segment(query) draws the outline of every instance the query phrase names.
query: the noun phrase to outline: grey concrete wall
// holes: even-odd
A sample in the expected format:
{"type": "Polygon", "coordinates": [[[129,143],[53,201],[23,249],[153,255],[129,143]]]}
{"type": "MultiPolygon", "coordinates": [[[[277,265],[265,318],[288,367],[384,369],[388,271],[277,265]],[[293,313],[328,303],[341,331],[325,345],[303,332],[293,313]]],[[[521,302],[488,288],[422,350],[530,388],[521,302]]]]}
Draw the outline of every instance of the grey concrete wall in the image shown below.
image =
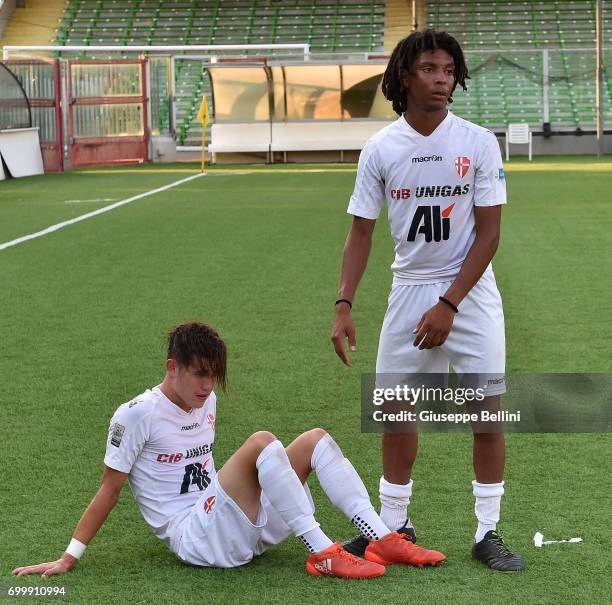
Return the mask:
{"type": "MultiPolygon", "coordinates": [[[[534,158],[540,155],[597,155],[597,141],[594,134],[585,134],[580,136],[573,134],[553,135],[547,138],[533,135],[533,154],[534,158]]],[[[328,152],[291,152],[287,154],[288,162],[306,163],[319,162],[340,162],[340,152],[326,151],[328,152]]],[[[215,158],[217,163],[266,163],[266,153],[218,153],[215,158]]],[[[201,156],[199,151],[177,151],[176,161],[199,161],[201,156]]],[[[528,146],[512,144],[510,148],[510,157],[523,156],[528,155],[528,146]]],[[[343,160],[347,163],[357,162],[359,155],[359,151],[352,151],[343,153],[343,160]]],[[[612,155],[612,134],[604,134],[604,153],[612,155]]],[[[505,159],[505,136],[498,134],[497,138],[503,158],[505,159]]],[[[283,153],[275,153],[273,162],[277,163],[283,161],[283,153]]],[[[212,159],[208,153],[207,162],[212,159]]],[[[163,157],[157,160],[163,162],[163,157]]]]}
{"type": "MultiPolygon", "coordinates": [[[[533,136],[533,153],[534,159],[539,155],[597,155],[597,143],[595,135],[591,134],[581,136],[573,135],[554,135],[548,138],[533,136]]],[[[289,162],[307,163],[318,162],[340,162],[340,152],[290,152],[287,158],[289,162]]],[[[217,153],[216,158],[216,163],[265,163],[267,154],[225,154],[217,153]]],[[[177,156],[177,161],[199,161],[201,152],[190,152],[178,151],[177,156]]],[[[528,152],[528,145],[510,145],[510,157],[526,156],[528,152]]],[[[604,153],[612,155],[612,134],[605,134],[604,139],[604,153]]],[[[360,152],[344,152],[344,161],[348,163],[356,162],[360,152]]],[[[503,158],[505,159],[505,136],[497,136],[503,158]]],[[[275,153],[274,162],[282,162],[282,154],[275,153]]]]}
{"type": "MultiPolygon", "coordinates": [[[[533,136],[533,155],[596,155],[598,146],[596,138],[594,134],[587,134],[579,136],[573,135],[553,135],[547,138],[540,136],[533,136]]],[[[527,155],[528,151],[528,145],[522,145],[510,144],[510,157],[517,155],[527,155]]],[[[612,134],[604,134],[604,153],[608,154],[612,154],[612,134]]],[[[505,137],[498,135],[498,139],[502,152],[503,157],[505,157],[505,137]]]]}

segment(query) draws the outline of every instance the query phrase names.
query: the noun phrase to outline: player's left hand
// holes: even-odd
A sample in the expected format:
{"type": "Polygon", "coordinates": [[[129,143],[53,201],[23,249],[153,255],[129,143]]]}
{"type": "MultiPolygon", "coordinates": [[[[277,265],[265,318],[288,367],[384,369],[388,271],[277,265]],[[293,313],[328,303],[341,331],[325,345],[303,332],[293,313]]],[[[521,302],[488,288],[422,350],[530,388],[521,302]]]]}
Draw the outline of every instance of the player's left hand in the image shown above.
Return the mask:
{"type": "Polygon", "coordinates": [[[452,308],[442,302],[438,302],[423,315],[413,333],[415,337],[413,345],[422,350],[431,348],[442,345],[445,341],[451,329],[453,322],[455,313],[452,308]]]}
{"type": "Polygon", "coordinates": [[[31,574],[39,574],[44,577],[66,573],[76,566],[79,560],[67,553],[63,553],[59,560],[23,567],[18,567],[12,571],[12,575],[21,576],[31,574]]]}

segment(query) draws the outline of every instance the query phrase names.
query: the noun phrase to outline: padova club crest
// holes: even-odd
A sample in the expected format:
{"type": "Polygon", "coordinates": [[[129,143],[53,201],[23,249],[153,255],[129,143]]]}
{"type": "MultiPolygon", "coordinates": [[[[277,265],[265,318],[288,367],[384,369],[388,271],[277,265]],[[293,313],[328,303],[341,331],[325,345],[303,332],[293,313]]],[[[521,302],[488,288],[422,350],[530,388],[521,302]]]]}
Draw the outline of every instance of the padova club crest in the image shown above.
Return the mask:
{"type": "Polygon", "coordinates": [[[207,514],[211,513],[215,505],[216,501],[216,497],[213,495],[206,499],[203,506],[205,511],[207,514]]]}
{"type": "Polygon", "coordinates": [[[471,162],[469,158],[465,156],[459,156],[454,160],[454,164],[457,172],[462,179],[468,172],[470,167],[471,162]]]}

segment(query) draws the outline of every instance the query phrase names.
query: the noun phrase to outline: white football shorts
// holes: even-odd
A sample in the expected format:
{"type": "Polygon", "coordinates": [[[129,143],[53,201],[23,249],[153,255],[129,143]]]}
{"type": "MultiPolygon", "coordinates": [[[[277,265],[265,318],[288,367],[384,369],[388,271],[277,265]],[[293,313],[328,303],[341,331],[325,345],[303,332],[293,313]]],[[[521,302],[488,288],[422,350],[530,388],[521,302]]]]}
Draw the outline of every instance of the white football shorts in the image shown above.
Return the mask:
{"type": "Polygon", "coordinates": [[[505,333],[502,301],[492,272],[487,271],[459,305],[459,313],[455,314],[451,330],[446,340],[441,346],[423,350],[413,346],[415,329],[424,313],[438,302],[453,281],[419,285],[393,285],[388,300],[388,307],[381,330],[376,367],[377,383],[384,387],[386,382],[410,383],[410,375],[431,373],[440,374],[449,373],[449,363],[457,374],[484,375],[487,382],[487,394],[492,396],[505,393],[505,333]],[[409,375],[402,381],[397,375],[409,375]]]}
{"type": "MultiPolygon", "coordinates": [[[[292,532],[272,506],[266,496],[262,493],[260,510],[256,523],[252,523],[241,509],[226,493],[215,476],[213,480],[177,530],[177,534],[171,541],[171,547],[180,560],[188,564],[198,566],[229,568],[240,566],[250,562],[254,556],[260,555],[268,548],[286,539],[292,532]]],[[[305,489],[314,512],[314,506],[308,486],[304,485],[305,489]]]]}

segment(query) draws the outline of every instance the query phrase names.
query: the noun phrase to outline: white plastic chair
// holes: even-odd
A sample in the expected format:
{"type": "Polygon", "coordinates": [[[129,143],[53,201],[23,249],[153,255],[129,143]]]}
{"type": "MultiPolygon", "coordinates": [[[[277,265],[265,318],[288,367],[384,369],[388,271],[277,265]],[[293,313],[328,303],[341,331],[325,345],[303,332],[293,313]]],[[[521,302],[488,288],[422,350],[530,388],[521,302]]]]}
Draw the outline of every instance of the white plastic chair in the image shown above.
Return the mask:
{"type": "Polygon", "coordinates": [[[506,132],[505,146],[506,150],[506,161],[509,161],[509,144],[528,144],[528,149],[529,161],[532,161],[532,134],[527,123],[515,123],[513,124],[508,124],[508,128],[506,132]]]}

